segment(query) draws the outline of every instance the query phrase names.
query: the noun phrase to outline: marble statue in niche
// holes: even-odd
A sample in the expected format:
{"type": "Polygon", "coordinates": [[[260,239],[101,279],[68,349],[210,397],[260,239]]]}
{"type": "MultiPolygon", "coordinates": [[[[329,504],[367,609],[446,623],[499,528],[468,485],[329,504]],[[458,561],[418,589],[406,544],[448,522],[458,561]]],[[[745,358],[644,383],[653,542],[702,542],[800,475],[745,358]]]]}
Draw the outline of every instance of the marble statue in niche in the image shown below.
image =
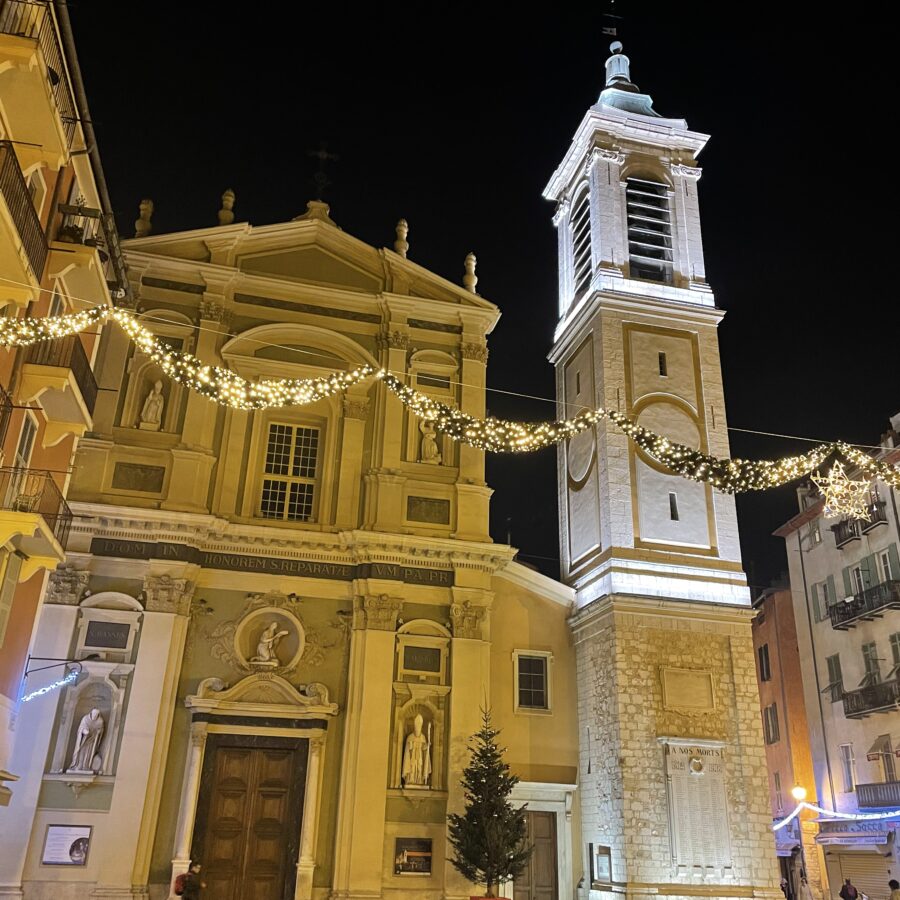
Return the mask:
{"type": "Polygon", "coordinates": [[[290,633],[285,629],[279,630],[277,621],[273,620],[261,633],[257,642],[256,655],[250,659],[251,666],[276,667],[281,665],[277,655],[277,648],[280,641],[290,633]]]}
{"type": "Polygon", "coordinates": [[[83,716],[78,725],[72,760],[66,772],[99,772],[102,766],[102,758],[95,765],[94,761],[99,755],[99,748],[105,728],[105,721],[98,708],[93,708],[83,716]]]}
{"type": "Polygon", "coordinates": [[[407,737],[405,741],[401,773],[404,788],[426,788],[430,786],[432,770],[430,757],[432,726],[429,722],[427,733],[423,733],[424,720],[421,714],[416,714],[413,724],[413,729],[407,737]]]}
{"type": "Polygon", "coordinates": [[[420,462],[433,465],[440,465],[442,461],[442,455],[439,450],[437,440],[435,428],[432,422],[422,419],[419,424],[420,431],[422,435],[420,451],[420,462]]]}
{"type": "Polygon", "coordinates": [[[145,400],[141,410],[139,427],[144,430],[158,431],[161,425],[165,402],[162,392],[163,384],[161,380],[157,380],[145,400]]]}

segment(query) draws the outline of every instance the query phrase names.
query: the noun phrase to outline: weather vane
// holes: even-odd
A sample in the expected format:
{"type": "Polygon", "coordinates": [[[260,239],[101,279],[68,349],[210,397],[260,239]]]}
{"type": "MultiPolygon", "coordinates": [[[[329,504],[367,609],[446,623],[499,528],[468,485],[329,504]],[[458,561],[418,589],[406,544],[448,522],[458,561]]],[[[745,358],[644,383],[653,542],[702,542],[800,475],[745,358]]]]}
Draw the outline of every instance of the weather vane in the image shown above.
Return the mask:
{"type": "Polygon", "coordinates": [[[326,163],[338,161],[339,157],[332,153],[328,152],[327,143],[322,141],[318,150],[309,150],[307,155],[318,160],[318,169],[312,179],[315,190],[317,200],[322,201],[324,190],[332,184],[329,179],[325,170],[326,163]]]}

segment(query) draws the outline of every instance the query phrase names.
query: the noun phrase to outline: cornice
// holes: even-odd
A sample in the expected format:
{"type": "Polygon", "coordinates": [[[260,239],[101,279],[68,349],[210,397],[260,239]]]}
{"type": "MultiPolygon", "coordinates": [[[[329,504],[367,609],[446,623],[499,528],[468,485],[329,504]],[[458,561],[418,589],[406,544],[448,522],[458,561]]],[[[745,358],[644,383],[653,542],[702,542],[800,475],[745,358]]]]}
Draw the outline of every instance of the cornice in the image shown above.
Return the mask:
{"type": "Polygon", "coordinates": [[[88,545],[90,538],[99,537],[114,540],[184,545],[205,552],[214,552],[351,565],[380,563],[450,569],[467,568],[492,573],[509,564],[514,552],[508,545],[358,530],[333,533],[232,522],[216,516],[71,501],[74,517],[72,538],[82,537],[88,545]]]}
{"type": "Polygon", "coordinates": [[[576,593],[574,589],[517,562],[511,561],[504,567],[496,572],[496,576],[567,608],[571,608],[575,601],[576,593]]]}

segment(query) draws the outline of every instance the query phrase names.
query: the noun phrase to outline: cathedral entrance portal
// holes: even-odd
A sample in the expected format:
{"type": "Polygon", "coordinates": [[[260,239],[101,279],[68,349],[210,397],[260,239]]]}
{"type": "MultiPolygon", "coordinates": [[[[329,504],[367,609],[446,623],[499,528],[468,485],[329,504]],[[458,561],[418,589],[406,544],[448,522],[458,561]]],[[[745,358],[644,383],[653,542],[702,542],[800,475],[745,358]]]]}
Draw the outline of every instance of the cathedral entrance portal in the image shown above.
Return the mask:
{"type": "Polygon", "coordinates": [[[207,885],[204,896],[212,900],[291,900],[294,896],[297,857],[300,839],[308,747],[308,740],[234,734],[209,736],[201,782],[194,842],[194,858],[203,863],[203,879],[207,885]]]}

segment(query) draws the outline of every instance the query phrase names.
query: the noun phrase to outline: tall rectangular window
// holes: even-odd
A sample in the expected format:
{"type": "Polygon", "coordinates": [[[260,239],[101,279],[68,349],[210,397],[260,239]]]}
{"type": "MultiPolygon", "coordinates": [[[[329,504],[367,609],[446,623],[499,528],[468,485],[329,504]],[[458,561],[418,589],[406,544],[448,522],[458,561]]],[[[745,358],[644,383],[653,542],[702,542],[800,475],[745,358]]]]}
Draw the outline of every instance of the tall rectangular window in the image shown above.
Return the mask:
{"type": "Polygon", "coordinates": [[[269,428],[260,501],[260,515],[267,518],[301,521],[311,521],[313,517],[320,438],[320,432],[318,428],[271,423],[269,428]]]}
{"type": "Polygon", "coordinates": [[[17,445],[15,457],[15,466],[18,468],[28,468],[30,464],[37,430],[37,425],[31,416],[26,412],[23,422],[22,427],[17,445]]]}
{"type": "Polygon", "coordinates": [[[776,809],[780,812],[783,808],[783,800],[781,780],[779,772],[775,772],[773,776],[775,799],[776,809]]]}
{"type": "Polygon", "coordinates": [[[585,187],[573,207],[573,211],[571,219],[571,233],[573,257],[573,299],[578,299],[590,285],[592,273],[592,265],[589,191],[585,187]]]}
{"type": "Polygon", "coordinates": [[[780,739],[780,730],[778,717],[777,704],[774,703],[764,709],[764,724],[765,740],[767,744],[772,744],[777,743],[780,739]]]}
{"type": "Polygon", "coordinates": [[[768,643],[767,643],[758,648],[757,652],[758,656],[759,672],[760,681],[765,682],[771,680],[771,672],[768,643]]]}
{"type": "Polygon", "coordinates": [[[892,656],[892,668],[887,679],[897,678],[900,673],[900,632],[896,632],[890,635],[890,641],[892,656]]]}
{"type": "Polygon", "coordinates": [[[2,648],[6,632],[23,559],[18,553],[0,548],[0,648],[2,648]]]}
{"type": "Polygon", "coordinates": [[[550,706],[549,677],[548,664],[550,657],[545,654],[530,654],[518,651],[515,655],[516,663],[516,670],[517,708],[531,710],[549,710],[550,706]]]}
{"type": "Polygon", "coordinates": [[[667,364],[667,356],[665,352],[659,352],[658,357],[659,375],[663,377],[668,377],[667,364]]]}
{"type": "Polygon", "coordinates": [[[842,744],[840,747],[840,752],[843,781],[843,788],[845,792],[851,792],[855,790],[856,779],[855,770],[855,762],[852,744],[842,744]]]}
{"type": "Polygon", "coordinates": [[[898,574],[893,572],[889,550],[880,551],[879,558],[880,566],[881,570],[882,582],[886,582],[895,579],[898,574]]]}
{"type": "Polygon", "coordinates": [[[673,260],[671,218],[668,185],[636,178],[628,178],[626,185],[626,202],[628,225],[630,278],[671,283],[673,276],[673,260]]]}
{"type": "Polygon", "coordinates": [[[862,652],[865,674],[861,686],[867,686],[877,684],[881,681],[880,670],[880,662],[877,655],[877,647],[875,642],[870,642],[862,645],[862,652]]]}
{"type": "Polygon", "coordinates": [[[670,519],[673,521],[679,521],[679,513],[678,509],[677,496],[675,492],[669,492],[669,501],[670,519]]]}
{"type": "Polygon", "coordinates": [[[829,682],[825,690],[830,693],[831,702],[836,702],[842,699],[843,693],[843,679],[839,653],[826,658],[829,682]]]}

